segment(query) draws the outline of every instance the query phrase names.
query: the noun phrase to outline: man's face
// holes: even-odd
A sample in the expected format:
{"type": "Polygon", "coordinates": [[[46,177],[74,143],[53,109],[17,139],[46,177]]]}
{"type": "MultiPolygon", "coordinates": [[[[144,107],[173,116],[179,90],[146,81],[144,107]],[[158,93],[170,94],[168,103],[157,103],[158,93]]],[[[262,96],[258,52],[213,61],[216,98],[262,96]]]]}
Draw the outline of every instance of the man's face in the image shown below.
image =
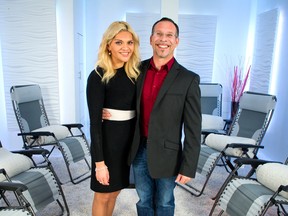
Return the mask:
{"type": "Polygon", "coordinates": [[[179,39],[176,34],[176,28],[173,23],[172,23],[168,21],[161,21],[155,25],[153,34],[150,37],[150,43],[153,49],[153,53],[154,57],[159,58],[169,59],[173,56],[175,48],[178,46],[179,40],[179,39]]]}

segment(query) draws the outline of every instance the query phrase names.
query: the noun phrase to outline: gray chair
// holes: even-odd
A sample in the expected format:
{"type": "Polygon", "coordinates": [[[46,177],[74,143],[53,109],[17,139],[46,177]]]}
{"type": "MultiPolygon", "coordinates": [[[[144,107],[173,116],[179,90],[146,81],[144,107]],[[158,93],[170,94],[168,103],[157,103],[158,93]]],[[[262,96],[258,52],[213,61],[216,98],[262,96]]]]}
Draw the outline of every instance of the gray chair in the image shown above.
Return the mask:
{"type": "Polygon", "coordinates": [[[10,90],[11,98],[16,118],[19,126],[20,132],[18,135],[22,136],[23,142],[23,148],[27,149],[47,146],[51,146],[50,155],[55,148],[60,150],[65,162],[71,182],[76,184],[90,177],[90,171],[91,169],[89,160],[91,159],[89,146],[84,133],[82,130],[83,125],[79,124],[50,125],[43,101],[40,85],[33,84],[27,85],[12,86],[10,90]],[[81,165],[82,169],[73,169],[76,164],[81,165]]]}
{"type": "MultiPolygon", "coordinates": [[[[235,168],[231,160],[237,158],[247,157],[248,158],[257,158],[258,149],[263,147],[261,144],[266,131],[273,115],[276,102],[276,96],[272,95],[253,92],[244,92],[240,99],[239,107],[236,115],[234,118],[227,135],[225,134],[221,134],[209,133],[205,139],[205,143],[201,145],[201,149],[197,169],[197,174],[204,177],[203,185],[200,181],[200,187],[196,187],[188,183],[180,186],[195,196],[199,196],[203,194],[205,188],[214,170],[217,165],[225,168],[228,173],[235,168]]],[[[193,180],[193,182],[197,181],[197,178],[193,180]]]]}
{"type": "Polygon", "coordinates": [[[201,97],[201,102],[202,124],[202,130],[201,143],[203,143],[205,139],[206,133],[207,135],[207,130],[211,130],[224,131],[225,129],[226,124],[227,120],[223,119],[222,116],[222,93],[223,89],[221,84],[217,83],[200,83],[201,97]]]}
{"type": "Polygon", "coordinates": [[[270,208],[269,215],[287,216],[288,214],[287,210],[288,204],[288,157],[284,164],[276,162],[254,159],[241,158],[235,160],[236,167],[231,173],[217,194],[214,204],[210,212],[209,216],[215,215],[216,211],[219,210],[218,215],[222,215],[224,212],[230,215],[237,216],[255,215],[256,216],[264,216],[270,208]],[[246,176],[241,176],[234,174],[244,165],[251,168],[249,172],[246,176]],[[277,208],[271,209],[272,205],[277,208]]]}
{"type": "Polygon", "coordinates": [[[218,116],[222,116],[222,93],[223,89],[221,84],[217,83],[200,83],[199,88],[200,86],[201,94],[201,113],[204,114],[214,115],[218,116]]]}
{"type": "Polygon", "coordinates": [[[0,212],[8,212],[12,214],[14,210],[19,213],[19,207],[24,211],[28,212],[32,215],[42,210],[50,204],[54,202],[58,204],[62,213],[69,215],[69,209],[59,180],[52,167],[50,162],[46,156],[50,151],[41,148],[15,151],[12,152],[2,147],[0,142],[0,198],[3,199],[7,206],[6,208],[3,207],[0,212]],[[19,206],[17,210],[16,206],[11,204],[6,195],[9,191],[14,191],[16,198],[13,202],[18,201],[19,206]],[[37,154],[42,157],[47,162],[42,165],[37,165],[33,158],[37,154]]]}

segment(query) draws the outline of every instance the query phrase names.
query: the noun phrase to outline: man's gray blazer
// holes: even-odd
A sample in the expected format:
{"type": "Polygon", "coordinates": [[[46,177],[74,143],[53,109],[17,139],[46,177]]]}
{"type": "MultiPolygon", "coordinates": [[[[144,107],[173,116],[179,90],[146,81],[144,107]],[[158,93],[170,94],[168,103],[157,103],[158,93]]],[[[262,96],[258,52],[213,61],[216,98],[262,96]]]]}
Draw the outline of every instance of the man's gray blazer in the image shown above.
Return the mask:
{"type": "MultiPolygon", "coordinates": [[[[176,60],[168,73],[159,92],[151,113],[148,131],[147,146],[147,157],[148,167],[151,177],[156,178],[162,178],[175,176],[179,173],[186,176],[195,177],[200,149],[201,127],[201,115],[200,90],[199,86],[200,78],[196,73],[188,70],[182,66],[176,60]],[[183,146],[181,142],[182,136],[184,136],[183,146]]],[[[129,164],[131,164],[136,155],[140,143],[141,129],[141,118],[140,111],[141,95],[146,74],[151,58],[142,62],[141,67],[141,73],[137,81],[137,106],[136,104],[137,119],[134,137],[128,160],[129,164]]]]}

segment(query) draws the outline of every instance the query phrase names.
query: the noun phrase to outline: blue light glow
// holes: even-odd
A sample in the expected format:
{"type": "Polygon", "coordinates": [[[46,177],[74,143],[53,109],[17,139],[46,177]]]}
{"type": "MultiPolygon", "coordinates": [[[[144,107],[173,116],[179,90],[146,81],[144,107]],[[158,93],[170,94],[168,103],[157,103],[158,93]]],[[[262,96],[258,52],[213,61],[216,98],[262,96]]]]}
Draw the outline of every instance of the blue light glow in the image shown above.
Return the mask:
{"type": "Polygon", "coordinates": [[[280,46],[282,42],[283,21],[283,16],[280,10],[279,12],[278,23],[276,33],[276,37],[274,50],[274,54],[273,61],[271,69],[269,93],[272,94],[276,94],[277,90],[277,84],[279,67],[280,51],[280,46]]]}

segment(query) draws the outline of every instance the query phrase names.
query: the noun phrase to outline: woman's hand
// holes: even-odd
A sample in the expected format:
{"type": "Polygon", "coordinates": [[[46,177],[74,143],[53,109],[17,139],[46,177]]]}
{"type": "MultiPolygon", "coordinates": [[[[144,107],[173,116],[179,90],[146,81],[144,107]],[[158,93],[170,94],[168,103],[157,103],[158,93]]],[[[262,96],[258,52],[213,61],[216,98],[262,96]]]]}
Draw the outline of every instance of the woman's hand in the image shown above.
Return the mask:
{"type": "Polygon", "coordinates": [[[100,162],[96,162],[96,169],[95,167],[96,178],[99,183],[103,185],[109,185],[109,177],[110,179],[108,167],[105,165],[104,161],[100,162]]]}

